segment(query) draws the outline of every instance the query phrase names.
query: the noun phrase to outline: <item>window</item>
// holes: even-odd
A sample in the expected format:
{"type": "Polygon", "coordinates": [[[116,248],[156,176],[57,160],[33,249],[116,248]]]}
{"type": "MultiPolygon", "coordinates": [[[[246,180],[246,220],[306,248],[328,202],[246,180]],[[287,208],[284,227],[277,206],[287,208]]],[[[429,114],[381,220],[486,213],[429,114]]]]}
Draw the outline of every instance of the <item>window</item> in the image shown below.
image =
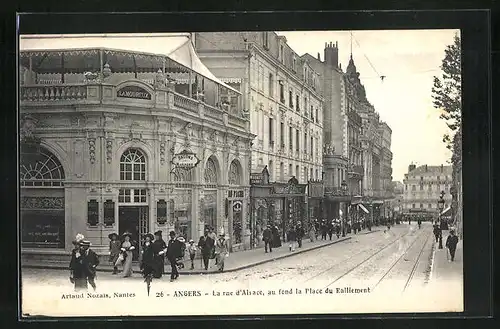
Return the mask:
{"type": "Polygon", "coordinates": [[[315,179],[318,180],[319,180],[318,173],[318,169],[315,169],[315,179]]]}
{"type": "Polygon", "coordinates": [[[423,208],[423,204],[421,202],[420,206],[421,210],[423,208]]]}
{"type": "Polygon", "coordinates": [[[53,154],[48,150],[42,147],[41,146],[38,152],[30,154],[21,154],[20,163],[20,169],[19,173],[22,186],[62,186],[64,185],[63,181],[65,178],[64,170],[61,164],[54,154],[53,154]]]}
{"type": "Polygon", "coordinates": [[[119,190],[118,201],[120,203],[147,203],[147,190],[145,189],[121,189],[119,190]]]}
{"type": "Polygon", "coordinates": [[[136,149],[129,149],[122,154],[120,162],[120,180],[134,181],[137,180],[146,180],[146,167],[145,156],[140,150],[136,149]]]}
{"type": "Polygon", "coordinates": [[[306,114],[304,115],[307,115],[307,107],[308,109],[307,104],[307,97],[304,97],[304,110],[306,114]]]}
{"type": "Polygon", "coordinates": [[[271,147],[274,146],[274,125],[273,118],[269,118],[269,144],[271,147]]]}
{"type": "Polygon", "coordinates": [[[319,117],[319,110],[320,109],[316,108],[315,113],[315,119],[316,121],[314,122],[318,123],[320,122],[319,117]]]}
{"type": "Polygon", "coordinates": [[[282,45],[280,45],[280,60],[283,65],[284,63],[284,46],[282,45]]]}
{"type": "Polygon", "coordinates": [[[299,151],[300,145],[299,147],[300,141],[300,133],[298,129],[296,129],[296,150],[297,154],[299,151]]]}
{"type": "Polygon", "coordinates": [[[293,109],[294,108],[293,103],[293,91],[291,90],[289,90],[289,107],[293,109]]]}
{"type": "Polygon", "coordinates": [[[269,74],[268,83],[268,93],[271,98],[274,98],[274,77],[272,73],[269,74]]]}
{"type": "Polygon", "coordinates": [[[421,175],[420,180],[423,181],[423,176],[422,177],[421,175]]]}
{"type": "Polygon", "coordinates": [[[269,160],[268,171],[269,169],[269,180],[271,181],[273,177],[274,168],[273,167],[273,161],[271,160],[269,160]]]}
{"type": "Polygon", "coordinates": [[[280,102],[283,104],[285,104],[284,87],[284,83],[281,79],[279,82],[280,88],[280,102]]]}
{"type": "Polygon", "coordinates": [[[259,65],[259,74],[258,78],[259,83],[258,85],[259,91],[264,92],[264,69],[262,65],[259,65]]]}
{"type": "Polygon", "coordinates": [[[296,107],[296,110],[299,111],[300,111],[300,107],[299,105],[300,101],[300,97],[297,93],[296,98],[296,105],[295,103],[296,107]]]}
{"type": "Polygon", "coordinates": [[[412,204],[412,208],[415,208],[415,204],[412,204]]]}
{"type": "MultiPolygon", "coordinates": [[[[310,174],[309,179],[312,180],[314,179],[313,172],[314,174],[313,169],[314,168],[310,168],[310,174]]],[[[316,178],[317,180],[317,177],[316,178]]]]}
{"type": "Polygon", "coordinates": [[[314,120],[314,109],[312,104],[310,107],[310,117],[312,120],[313,122],[314,120]]]}
{"type": "Polygon", "coordinates": [[[416,191],[416,185],[412,185],[412,191],[416,191]]]}
{"type": "Polygon", "coordinates": [[[300,172],[299,165],[296,165],[295,171],[295,175],[298,181],[299,179],[300,181],[299,177],[300,179],[300,172]]]}
{"type": "Polygon", "coordinates": [[[293,150],[293,128],[291,127],[289,127],[289,148],[292,153],[293,150]]]}
{"type": "Polygon", "coordinates": [[[292,64],[292,69],[295,73],[296,71],[296,59],[295,55],[293,55],[292,64]]]}
{"type": "Polygon", "coordinates": [[[307,154],[308,153],[307,142],[308,138],[307,137],[307,132],[305,132],[304,135],[304,154],[307,154]]]}
{"type": "Polygon", "coordinates": [[[429,210],[430,209],[432,208],[432,204],[429,203],[428,206],[429,210]]]}
{"type": "Polygon", "coordinates": [[[440,179],[440,176],[437,176],[437,180],[439,183],[440,179]]]}
{"type": "Polygon", "coordinates": [[[421,182],[420,187],[421,192],[423,189],[423,184],[421,182]]]}
{"type": "Polygon", "coordinates": [[[280,181],[284,181],[284,164],[282,161],[280,164],[280,181]]]}
{"type": "Polygon", "coordinates": [[[304,181],[307,182],[309,178],[308,177],[308,168],[306,167],[304,167],[304,181]]]}
{"type": "Polygon", "coordinates": [[[293,166],[294,165],[290,164],[289,163],[288,174],[290,177],[293,176],[293,166]]]}
{"type": "Polygon", "coordinates": [[[310,153],[312,158],[314,155],[314,151],[313,153],[314,147],[314,139],[312,136],[310,139],[310,153]]]}
{"type": "Polygon", "coordinates": [[[269,37],[268,32],[263,32],[263,43],[264,49],[268,50],[269,48],[269,37]]]}
{"type": "Polygon", "coordinates": [[[280,140],[281,148],[284,148],[285,141],[284,138],[284,123],[282,122],[280,122],[280,140]]]}

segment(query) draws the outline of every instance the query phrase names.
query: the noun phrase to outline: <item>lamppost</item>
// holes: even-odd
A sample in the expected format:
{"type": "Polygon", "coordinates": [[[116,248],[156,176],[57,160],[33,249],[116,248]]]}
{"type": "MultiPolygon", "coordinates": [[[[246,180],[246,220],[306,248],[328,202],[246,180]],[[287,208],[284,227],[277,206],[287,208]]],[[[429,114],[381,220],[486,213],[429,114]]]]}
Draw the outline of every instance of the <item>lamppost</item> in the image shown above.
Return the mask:
{"type": "Polygon", "coordinates": [[[438,217],[439,223],[439,244],[438,248],[441,249],[443,249],[442,240],[442,225],[441,214],[444,208],[444,204],[445,204],[444,198],[445,192],[443,191],[441,191],[440,199],[438,201],[438,205],[439,213],[438,217]]]}
{"type": "MultiPolygon", "coordinates": [[[[346,233],[346,227],[345,229],[346,223],[346,217],[345,210],[346,209],[342,210],[342,222],[343,224],[342,237],[345,237],[346,233]]],[[[344,179],[344,181],[342,181],[341,186],[342,196],[346,196],[347,194],[347,184],[344,179]]]]}

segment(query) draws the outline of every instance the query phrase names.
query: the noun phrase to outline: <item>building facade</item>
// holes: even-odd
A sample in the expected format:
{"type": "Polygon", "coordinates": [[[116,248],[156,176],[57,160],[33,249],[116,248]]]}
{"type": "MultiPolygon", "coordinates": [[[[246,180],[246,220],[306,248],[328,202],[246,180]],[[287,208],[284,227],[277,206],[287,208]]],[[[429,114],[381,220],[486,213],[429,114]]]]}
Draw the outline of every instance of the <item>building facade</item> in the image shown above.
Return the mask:
{"type": "MultiPolygon", "coordinates": [[[[205,65],[220,79],[229,83],[239,83],[239,89],[243,94],[242,105],[250,114],[251,121],[250,130],[256,137],[252,146],[251,171],[257,176],[261,175],[265,168],[269,176],[268,185],[276,184],[278,190],[294,178],[300,186],[311,181],[318,182],[322,180],[323,164],[323,99],[320,93],[320,83],[319,74],[290,48],[285,38],[273,32],[238,32],[206,33],[195,33],[196,49],[205,65]]],[[[281,192],[279,198],[268,195],[261,191],[273,191],[272,187],[260,189],[253,202],[254,234],[257,241],[263,227],[269,222],[278,223],[280,230],[286,231],[289,225],[287,221],[296,222],[309,217],[308,207],[304,202],[307,198],[307,193],[303,192],[293,196],[292,208],[301,210],[293,211],[292,219],[287,219],[287,199],[281,192]]]]}
{"type": "Polygon", "coordinates": [[[452,167],[443,165],[437,166],[433,166],[423,165],[418,167],[411,163],[403,181],[404,186],[403,207],[403,213],[408,216],[419,215],[436,219],[440,211],[438,207],[438,202],[443,191],[445,200],[444,211],[451,206],[452,195],[449,193],[452,186],[452,167]]]}
{"type": "Polygon", "coordinates": [[[82,233],[99,253],[108,253],[108,234],[129,231],[139,243],[146,232],[174,230],[187,239],[197,239],[208,226],[228,233],[233,248],[250,244],[249,213],[251,143],[254,137],[249,131],[249,118],[240,107],[230,112],[222,106],[219,98],[226,94],[238,97],[238,91],[221,82],[198,62],[191,66],[194,51],[187,35],[164,36],[151,43],[151,38],[100,36],[83,38],[37,37],[21,37],[20,77],[21,157],[20,162],[22,243],[23,253],[67,254],[77,233],[82,233]],[[177,50],[175,60],[168,56],[167,46],[177,50]],[[162,45],[155,54],[155,43],[162,45]],[[182,59],[183,54],[190,54],[189,58],[182,59]]]}

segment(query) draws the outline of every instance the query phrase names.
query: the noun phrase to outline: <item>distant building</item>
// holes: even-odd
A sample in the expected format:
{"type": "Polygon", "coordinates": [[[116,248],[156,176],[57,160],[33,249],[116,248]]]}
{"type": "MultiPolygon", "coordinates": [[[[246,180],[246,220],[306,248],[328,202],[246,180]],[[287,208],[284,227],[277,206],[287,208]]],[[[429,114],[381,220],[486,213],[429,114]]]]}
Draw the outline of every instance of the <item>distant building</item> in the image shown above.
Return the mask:
{"type": "Polygon", "coordinates": [[[446,211],[451,205],[452,197],[449,190],[452,186],[452,167],[443,165],[437,166],[422,165],[418,167],[412,163],[408,168],[408,172],[403,181],[404,186],[403,209],[403,214],[420,214],[436,216],[439,214],[438,202],[442,191],[444,191],[444,196],[445,204],[443,210],[446,211]]]}

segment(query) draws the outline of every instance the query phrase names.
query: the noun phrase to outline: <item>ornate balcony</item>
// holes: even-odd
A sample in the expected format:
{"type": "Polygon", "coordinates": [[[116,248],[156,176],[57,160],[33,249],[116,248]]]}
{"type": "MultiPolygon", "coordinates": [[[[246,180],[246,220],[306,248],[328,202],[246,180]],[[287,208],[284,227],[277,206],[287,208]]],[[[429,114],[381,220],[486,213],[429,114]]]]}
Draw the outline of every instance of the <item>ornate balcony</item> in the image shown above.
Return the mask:
{"type": "Polygon", "coordinates": [[[325,192],[325,197],[333,201],[343,202],[347,202],[351,200],[351,196],[349,190],[344,188],[327,186],[324,190],[325,192]]]}
{"type": "Polygon", "coordinates": [[[349,165],[348,168],[348,177],[351,179],[362,179],[364,175],[364,167],[361,165],[349,165]]]}

